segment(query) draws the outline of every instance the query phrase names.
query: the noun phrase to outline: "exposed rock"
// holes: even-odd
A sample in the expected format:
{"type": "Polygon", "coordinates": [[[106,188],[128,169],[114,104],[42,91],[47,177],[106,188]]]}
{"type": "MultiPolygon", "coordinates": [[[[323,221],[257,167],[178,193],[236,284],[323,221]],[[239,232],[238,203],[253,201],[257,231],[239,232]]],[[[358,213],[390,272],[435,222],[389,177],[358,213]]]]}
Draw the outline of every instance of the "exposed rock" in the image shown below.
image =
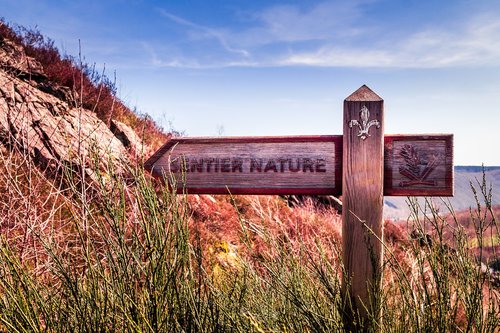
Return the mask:
{"type": "Polygon", "coordinates": [[[64,102],[70,103],[76,100],[77,99],[75,95],[69,87],[62,86],[56,85],[50,82],[44,81],[42,81],[37,84],[37,88],[44,92],[50,94],[64,102]]]}
{"type": "MultiPolygon", "coordinates": [[[[103,122],[97,118],[96,114],[88,110],[74,107],[50,94],[44,92],[5,71],[4,69],[0,69],[0,141],[10,148],[15,148],[27,154],[43,168],[55,168],[65,165],[71,165],[80,168],[88,168],[90,175],[91,153],[98,153],[101,165],[105,167],[109,158],[118,161],[128,156],[126,149],[103,122]]],[[[118,167],[120,163],[115,163],[118,167]]]]}
{"type": "Polygon", "coordinates": [[[0,39],[0,67],[5,71],[12,75],[25,80],[34,80],[47,79],[43,72],[43,68],[41,64],[33,58],[26,55],[22,47],[6,39],[0,39]]]}
{"type": "Polygon", "coordinates": [[[143,146],[142,141],[132,128],[125,124],[115,120],[111,120],[110,125],[110,129],[119,141],[120,140],[125,147],[130,150],[131,154],[138,155],[136,154],[142,155],[145,147],[143,146]]]}
{"type": "Polygon", "coordinates": [[[112,161],[114,168],[120,171],[131,156],[143,155],[145,148],[137,134],[128,126],[112,119],[109,129],[92,111],[74,106],[78,98],[71,88],[58,85],[50,81],[44,73],[42,65],[34,59],[26,55],[22,46],[0,37],[0,144],[11,150],[17,150],[34,161],[44,172],[57,173],[64,167],[93,178],[93,170],[96,160],[102,168],[108,167],[108,162],[112,161]]]}

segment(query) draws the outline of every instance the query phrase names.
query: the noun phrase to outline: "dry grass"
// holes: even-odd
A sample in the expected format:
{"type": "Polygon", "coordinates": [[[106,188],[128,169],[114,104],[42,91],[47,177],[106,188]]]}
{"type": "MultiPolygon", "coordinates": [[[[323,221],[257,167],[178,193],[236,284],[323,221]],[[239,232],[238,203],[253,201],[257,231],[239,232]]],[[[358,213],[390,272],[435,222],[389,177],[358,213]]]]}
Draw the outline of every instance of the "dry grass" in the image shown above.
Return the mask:
{"type": "MultiPolygon", "coordinates": [[[[10,195],[1,198],[2,205],[12,213],[3,220],[0,247],[0,328],[11,331],[87,332],[92,331],[243,332],[343,332],[341,287],[340,218],[336,211],[316,208],[310,201],[296,208],[289,208],[281,198],[270,196],[178,196],[152,181],[139,167],[131,167],[126,174],[117,174],[110,170],[95,170],[98,181],[95,188],[70,186],[65,190],[35,169],[21,153],[2,150],[3,171],[0,175],[0,187],[10,195]]],[[[425,228],[432,228],[432,244],[412,240],[405,228],[386,222],[386,254],[383,296],[383,332],[457,331],[496,332],[499,327],[498,291],[489,276],[482,273],[465,246],[469,240],[467,234],[454,252],[440,236],[449,222],[428,210],[425,228]]],[[[422,232],[422,219],[418,218],[411,224],[417,232],[422,232]]],[[[71,185],[74,178],[64,182],[71,185]]]]}
{"type": "MultiPolygon", "coordinates": [[[[0,150],[0,268],[0,331],[17,332],[344,332],[341,284],[342,277],[340,215],[332,209],[318,208],[311,202],[290,209],[279,196],[178,196],[146,174],[140,165],[129,165],[118,174],[111,161],[101,168],[99,151],[89,163],[94,165],[93,181],[88,181],[85,170],[59,165],[56,176],[39,170],[24,151],[2,146],[0,150]]],[[[384,242],[385,254],[381,332],[499,332],[500,316],[498,287],[492,275],[483,271],[471,252],[471,242],[477,243],[480,253],[493,238],[491,230],[498,230],[497,212],[492,207],[487,184],[483,181],[477,184],[473,193],[478,201],[477,210],[469,212],[473,233],[463,231],[460,214],[440,215],[430,204],[423,207],[411,200],[413,212],[407,229],[387,222],[384,242]]],[[[75,91],[87,90],[96,111],[107,105],[100,115],[106,119],[116,116],[116,100],[111,108],[105,103],[106,81],[86,77],[95,87],[76,86],[75,91]]],[[[33,50],[50,59],[56,56],[53,45],[36,34],[13,37],[2,22],[0,33],[33,46],[33,50]]],[[[54,67],[54,74],[60,66],[84,83],[85,67],[75,65],[70,58],[54,67]]]]}

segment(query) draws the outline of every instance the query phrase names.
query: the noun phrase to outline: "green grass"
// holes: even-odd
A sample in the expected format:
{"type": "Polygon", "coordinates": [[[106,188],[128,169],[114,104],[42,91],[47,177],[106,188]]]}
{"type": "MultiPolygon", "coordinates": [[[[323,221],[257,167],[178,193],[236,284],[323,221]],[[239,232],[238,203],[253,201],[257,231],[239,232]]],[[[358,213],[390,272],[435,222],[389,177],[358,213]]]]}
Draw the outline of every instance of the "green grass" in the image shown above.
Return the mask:
{"type": "MultiPolygon", "coordinates": [[[[98,184],[79,182],[85,175],[66,171],[67,190],[62,191],[54,185],[47,196],[65,204],[47,206],[35,224],[16,219],[21,231],[2,235],[0,241],[0,330],[8,332],[344,332],[341,284],[342,277],[341,246],[334,240],[327,243],[318,239],[309,241],[285,232],[278,235],[265,228],[255,228],[259,221],[252,221],[240,214],[240,249],[232,254],[227,244],[217,246],[224,255],[232,255],[232,265],[215,264],[214,255],[202,241],[186,196],[173,194],[167,187],[155,184],[139,166],[117,175],[111,162],[106,173],[99,169],[96,159],[95,178],[98,184]],[[267,248],[257,256],[253,256],[253,243],[258,238],[267,248]]],[[[421,208],[416,201],[409,201],[414,212],[409,221],[413,237],[429,235],[432,243],[409,239],[393,244],[385,244],[384,277],[382,295],[382,327],[374,316],[369,331],[394,332],[498,332],[500,326],[499,293],[492,280],[481,272],[475,260],[468,252],[471,241],[459,227],[453,226],[453,244],[445,243],[443,233],[454,224],[435,213],[430,203],[421,208]]],[[[1,199],[21,210],[29,206],[21,200],[35,200],[42,195],[41,188],[34,186],[31,198],[13,197],[1,199]]],[[[478,223],[477,238],[485,245],[489,238],[485,223],[478,223]]],[[[498,221],[494,220],[489,226],[498,228],[498,221]]],[[[39,174],[31,168],[32,179],[39,174]]],[[[268,212],[261,212],[264,219],[268,212]]]]}

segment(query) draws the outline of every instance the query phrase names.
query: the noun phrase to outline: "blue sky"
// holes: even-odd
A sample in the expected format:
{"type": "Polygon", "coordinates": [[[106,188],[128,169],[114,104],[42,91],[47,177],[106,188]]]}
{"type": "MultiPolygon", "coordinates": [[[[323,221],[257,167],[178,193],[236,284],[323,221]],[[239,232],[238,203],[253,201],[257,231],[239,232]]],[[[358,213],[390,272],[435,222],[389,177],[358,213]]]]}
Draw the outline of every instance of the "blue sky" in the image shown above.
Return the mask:
{"type": "Polygon", "coordinates": [[[500,18],[500,1],[487,0],[358,0],[344,1],[226,0],[164,1],[88,0],[84,1],[0,0],[1,15],[6,21],[29,27],[37,27],[65,53],[77,56],[79,40],[86,61],[105,68],[109,77],[116,74],[120,97],[130,106],[150,115],[166,129],[171,126],[192,136],[219,135],[272,135],[341,134],[343,99],[365,83],[385,100],[385,130],[386,134],[407,133],[453,133],[455,137],[455,165],[500,165],[500,18]]]}

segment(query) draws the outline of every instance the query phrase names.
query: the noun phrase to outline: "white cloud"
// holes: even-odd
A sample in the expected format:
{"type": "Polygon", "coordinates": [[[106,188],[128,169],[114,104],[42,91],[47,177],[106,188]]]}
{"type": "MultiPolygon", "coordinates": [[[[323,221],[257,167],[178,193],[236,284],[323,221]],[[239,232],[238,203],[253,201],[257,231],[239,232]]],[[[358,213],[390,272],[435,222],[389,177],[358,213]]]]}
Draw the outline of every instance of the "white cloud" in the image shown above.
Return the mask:
{"type": "Polygon", "coordinates": [[[173,14],[163,9],[156,9],[162,16],[180,26],[188,28],[184,32],[189,41],[190,47],[178,46],[171,50],[175,55],[165,60],[161,59],[151,46],[147,48],[153,66],[162,67],[177,67],[200,68],[274,66],[283,64],[277,62],[278,56],[285,52],[293,54],[298,49],[303,49],[296,43],[315,41],[314,45],[321,45],[335,37],[353,36],[361,31],[359,27],[349,28],[349,22],[359,18],[361,14],[360,5],[375,0],[354,0],[349,2],[337,1],[325,1],[303,10],[296,6],[288,5],[277,5],[267,8],[260,12],[251,15],[255,24],[251,27],[242,31],[204,26],[173,14]],[[196,44],[201,44],[209,39],[216,40],[222,50],[214,47],[204,48],[204,54],[196,54],[196,44]],[[278,48],[278,50],[268,51],[260,49],[262,47],[278,48]],[[290,44],[283,49],[283,45],[275,46],[281,43],[286,43],[290,44]]]}
{"type": "Polygon", "coordinates": [[[495,18],[479,15],[455,31],[438,28],[428,28],[422,31],[416,32],[395,42],[382,41],[373,46],[361,47],[348,45],[340,46],[325,45],[316,50],[284,56],[277,60],[277,64],[289,65],[348,67],[393,67],[416,68],[430,68],[456,66],[492,65],[496,66],[500,65],[500,22],[495,18]]]}
{"type": "Polygon", "coordinates": [[[231,37],[241,42],[254,45],[282,42],[297,42],[313,40],[330,40],[336,37],[346,37],[359,34],[361,29],[353,23],[362,16],[362,12],[361,5],[373,1],[363,0],[355,0],[351,1],[327,1],[321,2],[309,9],[301,10],[298,6],[288,5],[279,5],[268,8],[259,13],[255,14],[255,19],[259,24],[258,26],[236,34],[231,37]]]}
{"type": "MultiPolygon", "coordinates": [[[[221,60],[217,62],[202,63],[194,57],[187,57],[176,54],[165,59],[162,58],[151,44],[147,42],[142,42],[141,44],[144,50],[149,55],[149,61],[151,66],[157,68],[178,68],[201,69],[219,68],[228,67],[258,67],[260,64],[247,60],[221,60]]],[[[171,50],[170,49],[167,53],[176,53],[171,50]]]]}
{"type": "Polygon", "coordinates": [[[439,26],[414,27],[412,31],[392,31],[393,28],[380,21],[376,26],[367,16],[365,12],[367,4],[376,0],[358,0],[354,1],[324,1],[306,9],[301,8],[297,5],[280,5],[267,8],[253,15],[252,26],[243,28],[227,27],[223,29],[203,26],[172,14],[164,10],[159,10],[162,16],[179,25],[187,28],[186,33],[193,45],[208,40],[215,40],[220,47],[200,48],[196,51],[178,48],[178,53],[169,60],[161,60],[156,55],[152,58],[153,64],[159,66],[201,68],[226,67],[305,66],[344,67],[371,67],[430,68],[456,66],[500,65],[500,21],[492,14],[470,13],[470,19],[441,21],[439,26]],[[202,48],[203,52],[195,53],[202,48]]]}
{"type": "Polygon", "coordinates": [[[241,56],[247,57],[249,56],[249,52],[243,49],[236,48],[230,45],[226,38],[225,33],[216,29],[208,27],[202,26],[172,14],[162,9],[158,9],[161,15],[176,23],[190,28],[194,30],[195,35],[199,36],[203,38],[208,38],[217,40],[220,45],[228,52],[237,54],[241,56]],[[202,33],[201,35],[198,33],[202,33]]]}

